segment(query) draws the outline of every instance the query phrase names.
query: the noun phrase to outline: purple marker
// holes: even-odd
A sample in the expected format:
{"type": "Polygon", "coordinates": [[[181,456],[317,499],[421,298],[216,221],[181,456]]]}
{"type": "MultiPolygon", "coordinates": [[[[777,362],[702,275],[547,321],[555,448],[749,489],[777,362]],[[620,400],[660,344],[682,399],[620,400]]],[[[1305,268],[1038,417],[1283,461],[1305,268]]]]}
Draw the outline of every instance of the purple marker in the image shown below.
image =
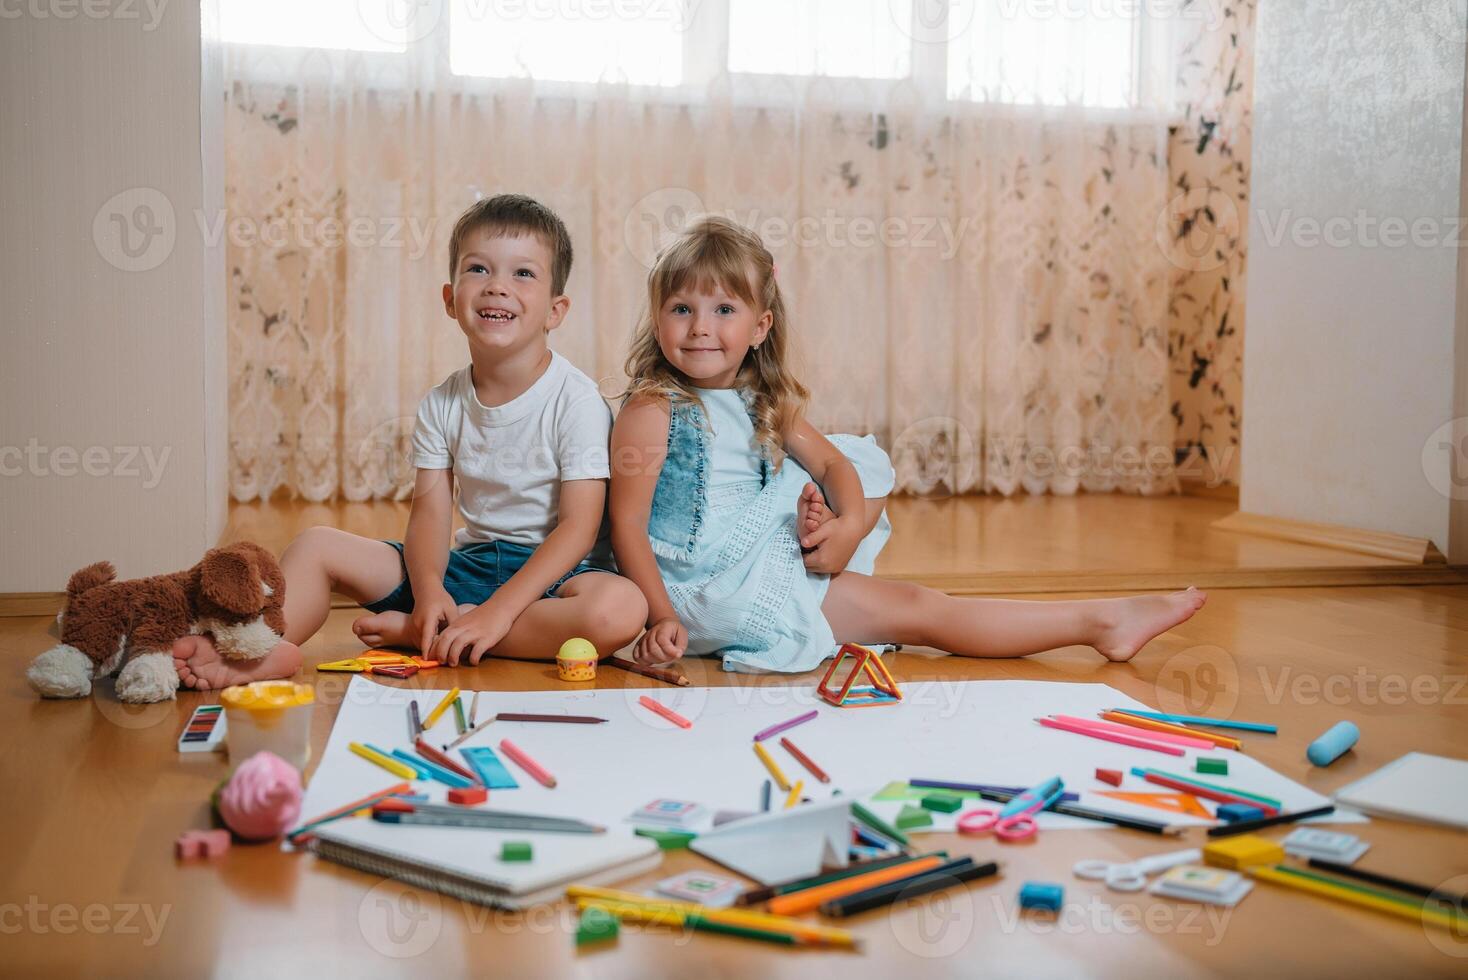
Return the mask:
{"type": "Polygon", "coordinates": [[[763,730],[753,736],[753,741],[758,742],[763,741],[771,737],[817,717],[818,711],[812,710],[806,713],[763,730]]]}

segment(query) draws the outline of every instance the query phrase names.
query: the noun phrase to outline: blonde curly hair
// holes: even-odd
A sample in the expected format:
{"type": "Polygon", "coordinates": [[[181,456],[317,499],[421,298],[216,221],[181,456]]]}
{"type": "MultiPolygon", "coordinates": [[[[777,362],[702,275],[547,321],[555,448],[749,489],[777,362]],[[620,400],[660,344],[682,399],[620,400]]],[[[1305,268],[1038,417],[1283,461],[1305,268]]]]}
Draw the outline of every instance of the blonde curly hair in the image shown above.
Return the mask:
{"type": "Polygon", "coordinates": [[[777,469],[784,458],[782,436],[803,413],[810,393],[793,375],[789,363],[789,321],[776,277],[773,256],[755,233],[722,216],[699,216],[660,252],[648,276],[648,300],[637,327],[624,369],[630,380],[625,397],[644,396],[676,403],[681,400],[700,402],[689,379],[668,362],[657,340],[657,315],[669,297],[681,291],[710,292],[716,286],[750,304],[757,312],[770,311],[773,322],[762,344],[747,353],[733,384],[749,400],[757,443],[777,469]]]}

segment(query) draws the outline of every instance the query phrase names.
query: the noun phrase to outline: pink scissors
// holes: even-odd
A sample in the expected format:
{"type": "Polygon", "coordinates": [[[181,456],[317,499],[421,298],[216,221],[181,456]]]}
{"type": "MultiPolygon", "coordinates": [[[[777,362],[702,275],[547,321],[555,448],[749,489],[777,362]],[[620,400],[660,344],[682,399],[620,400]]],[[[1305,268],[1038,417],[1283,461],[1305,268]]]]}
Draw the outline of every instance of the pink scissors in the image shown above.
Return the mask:
{"type": "Polygon", "coordinates": [[[1057,800],[1064,791],[1063,782],[1059,777],[1055,777],[1016,796],[998,810],[987,808],[971,810],[963,814],[957,822],[957,830],[964,834],[980,834],[992,830],[1000,841],[1016,841],[1034,836],[1038,829],[1034,816],[1057,800]]]}

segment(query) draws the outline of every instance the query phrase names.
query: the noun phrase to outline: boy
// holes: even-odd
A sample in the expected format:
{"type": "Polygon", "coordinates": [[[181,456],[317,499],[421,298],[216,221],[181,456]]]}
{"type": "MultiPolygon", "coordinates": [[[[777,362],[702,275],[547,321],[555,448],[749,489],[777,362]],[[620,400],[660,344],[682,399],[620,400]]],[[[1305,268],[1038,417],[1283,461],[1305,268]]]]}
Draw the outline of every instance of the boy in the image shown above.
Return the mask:
{"type": "Polygon", "coordinates": [[[572,635],[589,639],[604,656],[637,638],[646,616],[646,604],[635,584],[613,573],[604,528],[611,412],[592,380],[547,347],[547,334],[563,322],[570,303],[563,290],[573,261],[569,233],[554,212],[526,196],[507,194],[477,203],[460,216],[450,242],[450,281],[443,286],[443,303],[467,338],[471,362],[428,393],[420,405],[411,448],[417,479],[404,543],[366,539],[329,527],[313,527],[295,538],[280,559],[286,582],[286,640],[258,663],[241,667],[222,660],[206,637],[188,637],[175,644],[174,657],[182,685],[204,689],[294,673],[302,661],[298,647],[325,622],[333,588],[351,597],[373,612],[354,621],[352,630],[369,646],[407,646],[448,664],[477,663],[485,653],[516,659],[550,659],[572,635]],[[455,480],[464,526],[449,549],[455,480]]]}

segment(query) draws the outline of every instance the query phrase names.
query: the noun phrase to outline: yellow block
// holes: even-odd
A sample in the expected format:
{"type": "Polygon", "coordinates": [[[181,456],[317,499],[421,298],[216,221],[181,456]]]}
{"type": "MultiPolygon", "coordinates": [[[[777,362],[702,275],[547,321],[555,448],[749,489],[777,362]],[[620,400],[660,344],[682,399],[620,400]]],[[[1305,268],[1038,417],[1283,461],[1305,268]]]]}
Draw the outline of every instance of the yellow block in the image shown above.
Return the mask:
{"type": "Polygon", "coordinates": [[[1275,841],[1256,835],[1238,835],[1207,844],[1203,849],[1203,857],[1206,864],[1236,871],[1254,866],[1278,864],[1284,860],[1283,847],[1275,841]]]}

